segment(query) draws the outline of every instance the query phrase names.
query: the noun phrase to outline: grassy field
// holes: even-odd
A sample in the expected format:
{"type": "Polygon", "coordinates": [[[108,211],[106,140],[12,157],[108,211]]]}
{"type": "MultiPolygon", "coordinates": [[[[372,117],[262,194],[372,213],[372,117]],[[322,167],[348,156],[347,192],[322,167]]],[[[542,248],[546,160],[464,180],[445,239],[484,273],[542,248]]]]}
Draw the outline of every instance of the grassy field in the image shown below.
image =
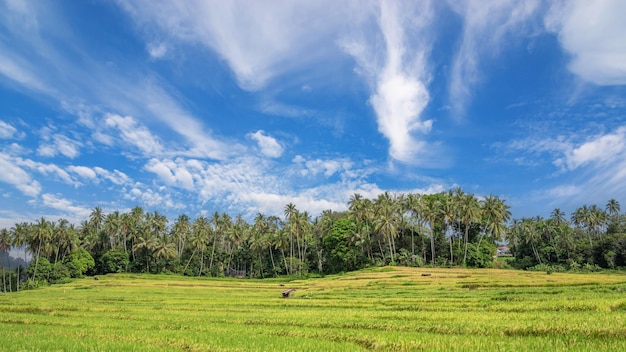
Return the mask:
{"type": "Polygon", "coordinates": [[[413,351],[417,350],[516,351],[556,350],[571,351],[626,351],[626,276],[618,274],[583,274],[547,273],[500,270],[420,269],[394,267],[374,269],[324,278],[293,281],[184,278],[177,276],[125,275],[101,276],[98,282],[89,277],[68,284],[17,293],[0,295],[0,351],[164,351],[173,350],[196,351],[351,351],[368,350],[413,351]],[[298,289],[291,299],[282,299],[280,293],[287,288],[298,289]]]}

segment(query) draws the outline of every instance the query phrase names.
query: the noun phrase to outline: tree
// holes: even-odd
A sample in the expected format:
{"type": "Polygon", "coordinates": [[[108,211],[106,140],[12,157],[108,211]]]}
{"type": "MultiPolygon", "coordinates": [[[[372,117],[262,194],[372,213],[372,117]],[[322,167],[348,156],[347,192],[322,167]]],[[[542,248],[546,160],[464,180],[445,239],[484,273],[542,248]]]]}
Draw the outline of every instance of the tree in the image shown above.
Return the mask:
{"type": "Polygon", "coordinates": [[[68,255],[64,263],[69,271],[70,277],[75,278],[82,277],[86,273],[91,270],[95,267],[95,262],[93,258],[84,248],[79,248],[68,255]]]}
{"type": "Polygon", "coordinates": [[[191,231],[191,225],[189,216],[183,214],[179,215],[172,228],[172,235],[175,241],[177,257],[182,258],[185,247],[190,235],[191,231]]]}
{"type": "Polygon", "coordinates": [[[292,203],[290,203],[285,206],[284,213],[285,218],[287,223],[288,223],[289,235],[290,260],[290,264],[289,266],[288,273],[291,274],[290,270],[293,268],[294,248],[293,237],[297,230],[296,216],[298,213],[296,206],[292,203]]]}
{"type": "Polygon", "coordinates": [[[613,199],[610,199],[607,203],[605,207],[605,210],[608,215],[612,217],[618,216],[621,210],[620,204],[617,200],[613,199]]]}
{"type": "Polygon", "coordinates": [[[463,265],[466,265],[469,237],[469,229],[472,224],[480,220],[480,207],[478,201],[473,194],[465,194],[458,188],[455,195],[457,205],[458,213],[460,220],[464,227],[464,254],[463,265]]]}
{"type": "Polygon", "coordinates": [[[441,208],[441,203],[438,198],[436,194],[431,195],[426,195],[421,198],[423,206],[422,207],[423,215],[426,222],[429,226],[430,231],[431,253],[431,265],[435,266],[435,225],[438,218],[444,214],[441,208]]]}
{"type": "Polygon", "coordinates": [[[374,226],[375,230],[385,237],[388,241],[391,259],[391,263],[394,263],[395,245],[394,240],[398,233],[397,231],[399,219],[398,212],[399,208],[398,203],[394,202],[389,193],[385,192],[378,197],[374,203],[375,210],[375,214],[374,226]]]}
{"type": "Polygon", "coordinates": [[[33,284],[35,283],[35,279],[37,276],[37,270],[41,254],[42,247],[45,243],[49,243],[49,241],[52,236],[52,224],[47,221],[43,216],[35,226],[33,232],[29,234],[30,236],[29,247],[35,259],[35,265],[33,273],[32,280],[33,284]],[[33,249],[37,248],[36,251],[33,249]]]}
{"type": "MultiPolygon", "coordinates": [[[[483,221],[485,225],[486,232],[491,235],[492,240],[497,241],[501,241],[504,237],[506,230],[506,222],[509,221],[511,214],[509,210],[511,208],[502,200],[496,196],[491,195],[482,200],[483,221]]],[[[480,242],[479,240],[478,248],[480,249],[480,242]]]]}
{"type": "MultiPolygon", "coordinates": [[[[2,229],[0,232],[0,255],[2,252],[6,252],[7,262],[7,268],[9,268],[9,257],[8,253],[11,246],[11,240],[9,231],[6,229],[2,229]]],[[[5,269],[2,263],[0,263],[0,267],[2,268],[3,292],[7,292],[6,278],[5,273],[5,269]]]]}

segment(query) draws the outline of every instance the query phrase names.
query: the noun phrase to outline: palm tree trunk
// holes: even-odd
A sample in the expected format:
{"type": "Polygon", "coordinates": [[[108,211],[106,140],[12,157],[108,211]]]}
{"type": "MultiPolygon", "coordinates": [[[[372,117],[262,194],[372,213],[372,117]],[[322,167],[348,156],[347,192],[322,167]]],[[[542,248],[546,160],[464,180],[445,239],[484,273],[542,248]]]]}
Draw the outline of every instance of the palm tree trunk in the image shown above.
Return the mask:
{"type": "Polygon", "coordinates": [[[215,237],[214,239],[212,249],[212,251],[210,261],[209,270],[212,274],[212,267],[213,263],[214,255],[217,239],[215,237]]]}
{"type": "Polygon", "coordinates": [[[41,242],[43,241],[40,241],[38,247],[36,260],[35,267],[32,279],[33,284],[34,284],[37,270],[38,265],[38,261],[40,253],[41,247],[41,242]]]}
{"type": "Polygon", "coordinates": [[[390,250],[390,255],[391,263],[395,262],[394,261],[393,251],[392,244],[392,239],[390,235],[388,239],[388,243],[390,250]]]}
{"type": "Polygon", "coordinates": [[[454,262],[453,250],[452,235],[449,238],[450,254],[450,261],[452,265],[454,262]]]}
{"type": "Polygon", "coordinates": [[[281,248],[281,252],[283,257],[285,268],[287,272],[288,275],[289,273],[289,269],[287,263],[287,261],[285,255],[284,249],[281,248]]]}
{"type": "MultiPolygon", "coordinates": [[[[204,264],[204,246],[203,244],[201,251],[201,262],[200,266],[199,275],[197,275],[201,277],[204,264]]],[[[210,264],[210,268],[209,269],[211,273],[211,271],[213,258],[213,254],[212,253],[210,264]]]]}
{"type": "Polygon", "coordinates": [[[431,227],[431,248],[431,264],[434,268],[435,266],[435,248],[434,235],[434,231],[431,227]]]}
{"type": "Polygon", "coordinates": [[[463,263],[464,267],[466,265],[466,261],[468,248],[468,239],[469,225],[466,225],[465,229],[464,240],[464,256],[463,263]]]}
{"type": "Polygon", "coordinates": [[[270,256],[272,264],[273,272],[274,270],[274,275],[277,276],[276,270],[275,268],[275,264],[273,256],[272,246],[270,244],[269,248],[270,256]]]}
{"type": "Polygon", "coordinates": [[[185,273],[191,261],[197,250],[197,248],[194,248],[194,252],[193,250],[191,257],[190,255],[190,258],[187,263],[183,271],[183,275],[185,273]]]}

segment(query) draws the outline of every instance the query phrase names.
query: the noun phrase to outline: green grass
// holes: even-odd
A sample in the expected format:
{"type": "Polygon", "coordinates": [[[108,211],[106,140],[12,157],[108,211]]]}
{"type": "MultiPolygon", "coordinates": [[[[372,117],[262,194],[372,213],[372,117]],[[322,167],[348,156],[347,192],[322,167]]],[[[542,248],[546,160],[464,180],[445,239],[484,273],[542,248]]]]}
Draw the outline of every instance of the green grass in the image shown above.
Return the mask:
{"type": "Polygon", "coordinates": [[[390,351],[511,350],[614,351],[626,349],[626,276],[618,274],[585,274],[547,273],[504,270],[416,269],[398,267],[367,270],[322,278],[285,282],[280,279],[262,280],[204,279],[162,275],[107,275],[96,281],[88,277],[71,283],[30,291],[0,295],[0,350],[7,351],[248,351],[349,351],[372,350],[390,351]],[[297,288],[293,298],[281,299],[281,291],[287,288],[297,288]]]}

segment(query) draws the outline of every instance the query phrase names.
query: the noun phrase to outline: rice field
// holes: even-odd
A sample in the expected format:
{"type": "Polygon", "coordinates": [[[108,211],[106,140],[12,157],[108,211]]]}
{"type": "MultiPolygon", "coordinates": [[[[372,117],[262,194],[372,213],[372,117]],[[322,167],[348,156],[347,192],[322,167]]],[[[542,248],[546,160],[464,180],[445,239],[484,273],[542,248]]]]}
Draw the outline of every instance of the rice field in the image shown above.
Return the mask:
{"type": "Polygon", "coordinates": [[[321,278],[291,281],[283,279],[250,280],[194,278],[122,274],[80,279],[68,284],[17,293],[0,295],[0,351],[402,351],[538,351],[626,351],[626,276],[614,273],[589,274],[547,273],[503,270],[437,269],[386,267],[321,278]],[[281,292],[289,287],[297,289],[290,299],[281,299],[281,292]]]}

